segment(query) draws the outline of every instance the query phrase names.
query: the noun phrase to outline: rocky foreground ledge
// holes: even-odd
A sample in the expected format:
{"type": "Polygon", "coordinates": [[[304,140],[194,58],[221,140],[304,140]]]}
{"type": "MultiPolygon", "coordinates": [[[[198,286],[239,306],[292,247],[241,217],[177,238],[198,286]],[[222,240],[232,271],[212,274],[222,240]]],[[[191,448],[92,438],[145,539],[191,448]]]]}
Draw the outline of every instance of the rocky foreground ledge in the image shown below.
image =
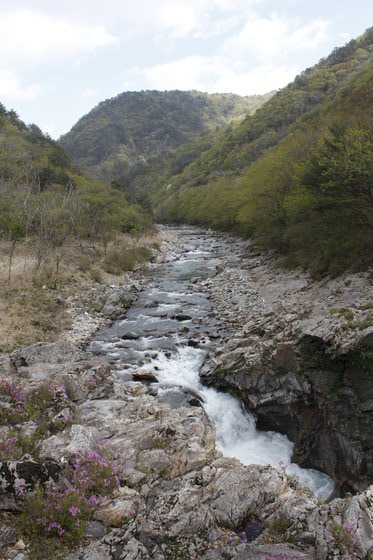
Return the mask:
{"type": "MultiPolygon", "coordinates": [[[[70,342],[38,344],[16,351],[0,360],[1,403],[0,430],[2,446],[0,466],[0,509],[5,512],[0,531],[0,557],[11,560],[48,559],[48,552],[42,531],[61,543],[60,557],[69,560],[227,560],[309,560],[352,559],[371,560],[373,556],[373,487],[324,503],[314,500],[305,489],[283,471],[261,466],[243,466],[237,460],[224,458],[216,451],[214,429],[201,406],[189,406],[173,409],[158,400],[155,385],[139,382],[119,383],[109,365],[70,342]],[[48,506],[42,497],[40,489],[50,487],[48,506]]],[[[221,329],[238,327],[242,330],[221,347],[215,372],[204,377],[214,383],[224,384],[233,390],[238,390],[232,379],[253,379],[242,393],[245,403],[252,408],[248,394],[259,411],[268,402],[281,408],[273,415],[259,415],[261,421],[275,422],[279,412],[297,402],[300,412],[306,398],[315,406],[314,386],[301,386],[309,372],[295,371],[294,363],[273,367],[275,356],[288,360],[298,355],[295,339],[285,334],[303,318],[295,302],[302,290],[303,277],[293,293],[277,292],[278,272],[266,277],[267,298],[264,293],[265,284],[253,286],[253,269],[265,263],[255,265],[250,256],[242,260],[240,267],[227,268],[205,283],[216,303],[216,312],[222,315],[221,329]],[[265,355],[271,367],[256,369],[253,355],[261,365],[265,355]],[[272,377],[283,384],[279,390],[266,382],[272,377]],[[291,321],[284,307],[289,304],[295,318],[291,321]],[[241,371],[243,357],[250,366],[241,371]]],[[[332,358],[344,355],[362,339],[369,342],[369,332],[359,329],[344,339],[332,358]]],[[[320,304],[310,298],[308,319],[312,318],[320,304]]],[[[320,409],[326,422],[330,409],[325,405],[320,409]]],[[[336,326],[341,317],[326,314],[336,326]]],[[[299,430],[300,422],[287,412],[295,427],[299,430]]],[[[310,295],[318,293],[308,278],[310,295]]],[[[296,335],[301,338],[307,334],[297,328],[296,335]]],[[[258,268],[258,282],[263,270],[258,268]]],[[[349,402],[346,396],[340,402],[349,402]]]]}
{"type": "MultiPolygon", "coordinates": [[[[96,498],[82,548],[65,556],[68,560],[157,559],[223,559],[227,558],[269,560],[289,559],[370,558],[373,551],[373,489],[326,504],[316,503],[302,487],[284,473],[269,467],[243,466],[237,460],[223,458],[215,449],[214,429],[201,407],[184,407],[174,410],[157,400],[153,387],[137,382],[124,385],[118,382],[105,363],[67,342],[34,345],[10,355],[8,361],[3,361],[0,370],[2,381],[14,386],[16,380],[25,402],[30,394],[47,383],[54,395],[44,413],[56,426],[55,433],[46,432],[39,440],[37,456],[23,456],[16,460],[1,461],[0,469],[1,495],[0,508],[16,512],[22,509],[25,496],[40,482],[52,481],[66,489],[66,465],[71,464],[87,449],[103,457],[102,446],[119,465],[117,482],[108,496],[96,498]]],[[[2,538],[16,544],[15,548],[4,549],[3,558],[26,559],[28,552],[18,552],[25,544],[3,527],[2,538]]],[[[39,423],[29,420],[18,425],[23,436],[36,434],[39,423]]],[[[10,429],[2,426],[2,434],[10,429]]]]}

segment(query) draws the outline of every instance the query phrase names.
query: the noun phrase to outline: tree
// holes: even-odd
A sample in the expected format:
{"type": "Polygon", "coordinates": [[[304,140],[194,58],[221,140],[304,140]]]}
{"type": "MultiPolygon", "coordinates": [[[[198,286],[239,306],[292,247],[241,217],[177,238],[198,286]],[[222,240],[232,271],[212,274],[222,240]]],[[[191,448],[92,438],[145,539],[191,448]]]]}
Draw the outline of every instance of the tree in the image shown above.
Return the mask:
{"type": "Polygon", "coordinates": [[[351,124],[345,131],[339,127],[333,127],[321,141],[306,170],[302,182],[313,194],[320,207],[337,206],[347,214],[352,215],[355,220],[364,224],[368,224],[373,228],[373,160],[372,156],[373,150],[373,137],[371,131],[351,124]]]}
{"type": "Polygon", "coordinates": [[[18,217],[14,217],[9,225],[9,231],[11,243],[11,249],[9,255],[8,279],[10,285],[11,277],[11,271],[13,255],[15,250],[16,244],[24,237],[26,232],[24,227],[18,217]]]}

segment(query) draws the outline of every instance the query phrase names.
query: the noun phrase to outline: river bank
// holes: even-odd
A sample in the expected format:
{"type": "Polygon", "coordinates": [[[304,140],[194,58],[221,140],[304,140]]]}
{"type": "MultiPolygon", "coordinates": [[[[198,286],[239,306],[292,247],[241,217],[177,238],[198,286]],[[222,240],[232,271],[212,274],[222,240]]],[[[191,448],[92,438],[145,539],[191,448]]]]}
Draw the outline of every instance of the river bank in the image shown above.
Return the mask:
{"type": "MultiPolygon", "coordinates": [[[[90,464],[95,466],[95,488],[102,487],[102,464],[114,475],[112,488],[86,497],[90,520],[79,551],[71,553],[60,549],[61,557],[78,560],[203,558],[209,560],[228,558],[268,560],[287,559],[370,558],[372,550],[372,490],[327,503],[320,502],[286,472],[286,466],[245,466],[235,459],[224,457],[217,446],[214,425],[200,405],[207,393],[192,393],[180,377],[191,374],[193,360],[205,356],[204,376],[213,360],[224,360],[240,339],[239,351],[251,346],[242,344],[243,334],[235,331],[252,312],[242,298],[245,294],[259,306],[262,297],[258,291],[247,292],[240,269],[246,271],[249,245],[236,239],[186,228],[181,231],[162,230],[164,240],[161,251],[143,279],[146,289],[137,292],[137,302],[124,319],[97,333],[86,352],[71,342],[41,344],[16,351],[2,360],[0,370],[3,385],[17,387],[2,401],[2,410],[18,410],[10,432],[1,427],[3,439],[22,435],[13,444],[13,457],[1,463],[2,508],[15,512],[21,508],[38,479],[44,483],[52,478],[73,500],[76,482],[73,475],[90,449],[90,464]],[[50,396],[42,399],[42,415],[37,417],[32,406],[42,387],[50,396]],[[160,264],[168,271],[155,277],[153,273],[160,264]],[[29,444],[29,458],[23,455],[25,437],[29,444]],[[43,422],[46,427],[42,434],[38,428],[43,422]],[[188,389],[181,401],[179,394],[188,389]]],[[[20,560],[33,557],[21,548],[31,541],[26,530],[24,539],[5,550],[6,558],[20,560]]],[[[85,521],[80,516],[86,503],[69,503],[66,513],[68,520],[85,521]]],[[[45,547],[45,525],[37,520],[44,517],[39,512],[32,520],[39,530],[37,540],[45,547]]],[[[219,417],[224,418],[228,409],[222,404],[219,417]]],[[[34,558],[46,558],[40,547],[34,558]]]]}
{"type": "Polygon", "coordinates": [[[348,274],[332,279],[315,280],[306,272],[299,270],[285,270],[274,256],[252,254],[248,243],[245,256],[238,266],[225,268],[212,278],[202,282],[204,288],[210,291],[216,314],[220,317],[221,326],[235,324],[235,331],[229,342],[217,351],[214,357],[215,365],[202,373],[202,380],[209,385],[232,391],[258,417],[258,428],[275,430],[285,434],[295,443],[294,460],[302,466],[315,468],[327,473],[339,484],[343,491],[360,491],[373,483],[373,449],[370,426],[373,420],[373,300],[371,277],[369,273],[348,274]]]}
{"type": "Polygon", "coordinates": [[[9,243],[4,242],[0,243],[0,314],[2,319],[0,325],[0,356],[18,348],[40,341],[49,342],[63,339],[73,341],[80,345],[85,343],[96,330],[124,313],[141,287],[143,278],[142,265],[156,256],[159,239],[155,231],[136,235],[122,234],[106,245],[96,240],[94,244],[89,240],[68,240],[59,247],[49,252],[39,267],[36,267],[36,248],[30,239],[18,244],[12,258],[11,276],[9,280],[9,243]]]}

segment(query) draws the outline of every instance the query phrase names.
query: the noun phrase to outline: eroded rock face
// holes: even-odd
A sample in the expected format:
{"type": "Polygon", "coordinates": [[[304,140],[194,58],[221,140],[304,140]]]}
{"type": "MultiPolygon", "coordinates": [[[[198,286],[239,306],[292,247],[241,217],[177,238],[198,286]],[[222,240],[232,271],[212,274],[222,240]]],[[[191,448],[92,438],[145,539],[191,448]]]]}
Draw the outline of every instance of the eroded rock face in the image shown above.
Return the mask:
{"type": "Polygon", "coordinates": [[[259,429],[275,430],[287,435],[295,443],[293,459],[302,466],[316,468],[329,474],[346,490],[361,491],[373,482],[373,441],[370,428],[373,418],[371,405],[373,388],[369,372],[349,362],[347,357],[341,356],[333,359],[322,349],[316,349],[315,353],[318,364],[314,362],[314,356],[309,357],[309,346],[301,342],[297,344],[281,343],[270,353],[263,349],[263,354],[254,357],[241,348],[232,357],[232,353],[224,354],[216,370],[203,375],[203,380],[213,386],[232,390],[258,418],[257,425],[259,429]]]}
{"type": "Polygon", "coordinates": [[[338,559],[369,559],[373,551],[372,530],[371,492],[367,492],[348,501],[339,499],[330,504],[319,507],[303,493],[302,489],[295,484],[291,487],[283,474],[269,467],[243,466],[236,460],[219,458],[201,469],[193,471],[182,477],[162,482],[154,486],[143,495],[144,502],[132,519],[126,518],[125,525],[79,552],[68,556],[68,560],[108,559],[113,557],[114,551],[120,551],[119,558],[173,559],[187,559],[222,560],[228,558],[266,560],[270,558],[315,560],[338,559]],[[253,516],[263,525],[263,532],[251,543],[246,539],[243,528],[253,516]]]}
{"type": "Polygon", "coordinates": [[[142,384],[133,382],[118,388],[117,394],[124,398],[92,400],[81,403],[76,412],[81,423],[49,438],[43,443],[40,455],[44,458],[51,457],[56,460],[76,454],[81,448],[94,448],[94,441],[100,438],[109,442],[113,452],[124,456],[126,463],[126,478],[133,485],[139,480],[156,478],[160,476],[175,477],[207,463],[216,455],[214,430],[204,411],[195,407],[172,409],[166,404],[157,402],[155,398],[147,393],[142,384]]]}
{"type": "MultiPolygon", "coordinates": [[[[94,448],[99,440],[104,440],[115,456],[122,455],[124,469],[121,475],[121,485],[112,496],[97,505],[94,518],[103,524],[91,537],[93,541],[79,551],[67,556],[68,560],[154,559],[159,560],[184,559],[225,560],[229,558],[266,560],[270,557],[326,560],[330,558],[345,560],[352,558],[367,560],[372,552],[372,520],[373,489],[352,498],[339,499],[325,505],[318,505],[299,484],[271,467],[244,466],[234,459],[222,458],[215,448],[214,430],[202,408],[184,406],[174,409],[159,401],[148,386],[138,382],[114,383],[109,378],[103,385],[107,398],[95,398],[97,388],[92,387],[86,399],[75,403],[77,423],[67,426],[59,433],[45,438],[40,450],[41,460],[58,466],[78,455],[85,448],[94,448]]],[[[284,354],[288,360],[288,348],[284,354]]]]}
{"type": "Polygon", "coordinates": [[[8,511],[19,511],[21,508],[21,503],[23,495],[36,487],[37,484],[45,484],[50,481],[58,481],[62,467],[51,459],[44,462],[37,462],[30,457],[26,457],[21,460],[7,461],[0,461],[0,509],[8,511]]]}
{"type": "Polygon", "coordinates": [[[373,440],[370,427],[373,423],[372,332],[372,316],[369,278],[365,274],[347,276],[332,280],[313,281],[304,272],[280,270],[275,259],[256,257],[243,260],[242,268],[226,269],[203,283],[211,292],[217,314],[222,316],[227,325],[237,324],[240,328],[220,350],[212,365],[208,363],[200,375],[205,384],[235,393],[258,418],[257,428],[278,431],[285,434],[295,443],[293,460],[303,466],[316,468],[332,476],[345,491],[362,491],[373,482],[373,440]]]}

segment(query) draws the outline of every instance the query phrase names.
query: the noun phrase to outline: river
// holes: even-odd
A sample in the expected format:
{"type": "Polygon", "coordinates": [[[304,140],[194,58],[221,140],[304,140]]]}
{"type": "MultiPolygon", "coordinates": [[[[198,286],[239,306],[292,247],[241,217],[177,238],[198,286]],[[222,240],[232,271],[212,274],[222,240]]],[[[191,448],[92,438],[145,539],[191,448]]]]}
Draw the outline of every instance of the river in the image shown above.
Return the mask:
{"type": "Polygon", "coordinates": [[[334,489],[334,483],[330,477],[313,469],[304,469],[291,462],[293,444],[286,436],[273,432],[263,432],[256,429],[254,416],[245,410],[239,400],[230,395],[202,385],[199,376],[200,369],[205,360],[212,357],[216,347],[229,337],[229,331],[221,326],[214,312],[208,293],[201,292],[197,279],[206,278],[216,273],[217,267],[224,267],[229,262],[231,266],[241,253],[239,241],[195,228],[181,227],[170,230],[180,239],[180,252],[167,262],[153,267],[148,271],[149,281],[124,319],[97,333],[89,347],[91,351],[106,358],[112,364],[119,378],[125,382],[131,380],[139,370],[157,378],[158,382],[154,382],[154,391],[159,399],[174,407],[191,404],[198,405],[200,400],[216,429],[217,447],[225,456],[238,458],[244,464],[271,465],[295,477],[312,490],[316,497],[327,499],[334,489]]]}

